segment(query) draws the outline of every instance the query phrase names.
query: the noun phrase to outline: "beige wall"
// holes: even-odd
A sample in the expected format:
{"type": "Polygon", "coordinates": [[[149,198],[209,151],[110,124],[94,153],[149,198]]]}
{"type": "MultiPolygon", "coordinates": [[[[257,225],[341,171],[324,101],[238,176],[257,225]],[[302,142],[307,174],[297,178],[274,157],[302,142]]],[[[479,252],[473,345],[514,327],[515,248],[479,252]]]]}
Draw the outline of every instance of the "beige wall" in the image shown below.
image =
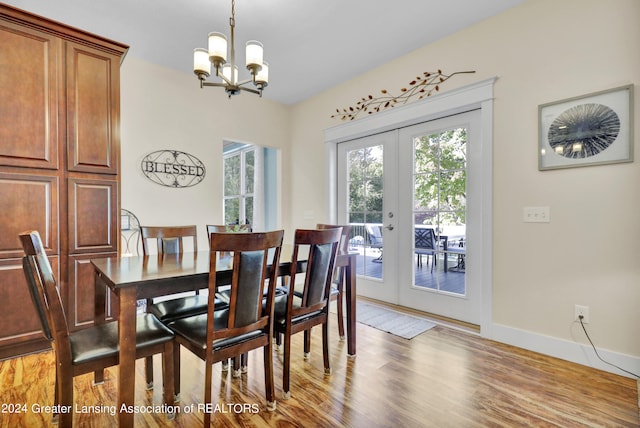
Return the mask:
{"type": "MultiPolygon", "coordinates": [[[[496,75],[494,122],[494,185],[493,320],[496,325],[568,341],[587,342],[578,326],[572,323],[574,303],[591,307],[589,330],[599,347],[627,355],[640,356],[640,223],[636,219],[640,206],[640,164],[634,163],[539,172],[537,168],[537,108],[540,104],[627,84],[640,80],[640,0],[531,0],[520,6],[398,59],[296,106],[292,118],[292,194],[296,194],[291,219],[302,219],[305,211],[315,211],[319,222],[326,211],[323,194],[302,192],[308,185],[325,186],[324,167],[317,160],[325,156],[322,130],[341,123],[329,117],[337,107],[349,106],[362,97],[383,89],[399,89],[420,72],[440,68],[447,72],[475,69],[477,74],[457,76],[443,85],[443,91],[496,75]],[[523,206],[551,206],[551,224],[526,224],[521,221],[523,206]]],[[[636,94],[635,123],[640,124],[638,102],[640,95],[636,94]]],[[[635,132],[636,153],[640,132],[635,132]]]]}
{"type": "MultiPolygon", "coordinates": [[[[221,218],[220,158],[222,139],[231,138],[282,149],[281,225],[288,230],[328,220],[326,163],[323,130],[341,123],[329,117],[335,110],[383,88],[399,89],[420,72],[440,68],[447,72],[475,69],[477,74],[457,76],[443,86],[443,91],[496,76],[494,121],[493,322],[516,336],[551,339],[551,346],[587,342],[573,320],[573,304],[590,306],[589,331],[599,348],[640,360],[640,223],[635,219],[640,208],[640,164],[632,163],[540,172],[537,168],[537,105],[639,81],[640,77],[640,0],[531,0],[518,7],[382,66],[291,108],[245,94],[228,101],[220,90],[199,89],[195,77],[175,72],[129,57],[122,66],[122,206],[135,212],[144,223],[166,224],[219,222],[221,218]],[[146,153],[171,147],[196,155],[207,165],[206,181],[190,189],[166,189],[150,182],[140,173],[140,160],[146,153]],[[551,224],[523,224],[523,206],[551,206],[551,224]]],[[[549,353],[555,353],[543,344],[530,347],[549,353]]],[[[640,123],[637,93],[634,122],[640,123]]],[[[638,148],[638,131],[633,144],[638,148]]]]}
{"type": "MultiPolygon", "coordinates": [[[[207,246],[205,224],[218,224],[222,222],[222,186],[221,179],[223,140],[247,142],[280,150],[282,163],[289,164],[289,108],[251,94],[242,94],[229,100],[220,88],[200,88],[196,77],[151,64],[130,56],[123,63],[121,71],[122,148],[121,152],[122,172],[122,207],[135,213],[143,224],[152,225],[195,224],[199,226],[199,246],[207,246]],[[140,166],[142,158],[151,152],[165,149],[175,149],[194,155],[206,165],[206,176],[202,182],[190,188],[170,188],[153,183],[143,175],[140,166]]],[[[288,207],[289,194],[286,185],[289,176],[287,168],[282,168],[280,181],[286,186],[280,189],[281,206],[288,207]]],[[[288,219],[289,209],[282,209],[279,224],[288,219]]]]}

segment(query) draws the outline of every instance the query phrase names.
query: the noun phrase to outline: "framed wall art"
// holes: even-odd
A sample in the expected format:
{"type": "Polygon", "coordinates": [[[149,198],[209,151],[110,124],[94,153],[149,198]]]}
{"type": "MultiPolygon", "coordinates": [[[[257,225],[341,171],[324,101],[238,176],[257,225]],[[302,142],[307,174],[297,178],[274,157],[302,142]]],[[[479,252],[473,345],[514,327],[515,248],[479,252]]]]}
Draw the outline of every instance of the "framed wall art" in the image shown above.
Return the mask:
{"type": "Polygon", "coordinates": [[[545,104],[539,106],[539,170],[545,170],[616,163],[633,161],[633,129],[632,125],[633,113],[633,84],[621,87],[545,104]]]}

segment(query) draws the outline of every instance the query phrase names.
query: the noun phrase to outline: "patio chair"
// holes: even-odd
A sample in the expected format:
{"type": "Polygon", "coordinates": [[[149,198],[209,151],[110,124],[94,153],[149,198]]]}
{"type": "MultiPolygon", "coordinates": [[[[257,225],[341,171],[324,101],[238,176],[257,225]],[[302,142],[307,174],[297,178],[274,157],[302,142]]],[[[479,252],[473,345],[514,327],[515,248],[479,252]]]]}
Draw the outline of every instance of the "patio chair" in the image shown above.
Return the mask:
{"type": "Polygon", "coordinates": [[[433,268],[437,260],[437,243],[434,228],[415,227],[414,231],[414,242],[415,254],[417,254],[417,266],[422,267],[422,256],[427,255],[427,265],[428,267],[429,257],[433,258],[432,259],[431,272],[433,272],[433,268]]]}
{"type": "Polygon", "coordinates": [[[380,249],[380,256],[376,259],[373,260],[373,262],[382,263],[383,257],[383,238],[381,228],[382,227],[378,225],[366,224],[366,229],[369,236],[370,246],[371,248],[380,249]]]}

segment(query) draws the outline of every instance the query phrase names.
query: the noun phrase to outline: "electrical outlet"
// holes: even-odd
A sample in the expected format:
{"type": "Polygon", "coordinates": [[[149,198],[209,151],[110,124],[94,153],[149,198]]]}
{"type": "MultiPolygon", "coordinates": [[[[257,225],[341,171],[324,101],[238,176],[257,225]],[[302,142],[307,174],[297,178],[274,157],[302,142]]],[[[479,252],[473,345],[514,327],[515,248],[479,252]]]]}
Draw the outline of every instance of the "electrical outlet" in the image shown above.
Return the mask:
{"type": "Polygon", "coordinates": [[[550,207],[523,207],[523,222],[531,223],[535,222],[542,223],[550,223],[550,207]]]}
{"type": "Polygon", "coordinates": [[[589,323],[589,306],[577,305],[577,303],[574,307],[574,319],[577,323],[578,322],[580,321],[579,317],[582,316],[582,322],[585,324],[589,323]]]}

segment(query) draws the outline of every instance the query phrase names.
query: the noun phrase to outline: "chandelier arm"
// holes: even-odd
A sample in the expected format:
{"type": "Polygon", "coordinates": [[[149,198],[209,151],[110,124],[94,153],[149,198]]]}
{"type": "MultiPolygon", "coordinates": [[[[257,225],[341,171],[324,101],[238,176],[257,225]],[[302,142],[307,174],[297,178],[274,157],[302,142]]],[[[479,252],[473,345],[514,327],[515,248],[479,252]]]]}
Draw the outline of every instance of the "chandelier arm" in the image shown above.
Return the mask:
{"type": "Polygon", "coordinates": [[[229,86],[228,84],[219,82],[203,82],[202,81],[201,86],[217,87],[221,87],[225,88],[229,86]]]}
{"type": "Polygon", "coordinates": [[[253,83],[254,81],[254,79],[247,79],[236,83],[237,87],[238,86],[244,85],[248,83],[253,83]]]}
{"type": "Polygon", "coordinates": [[[246,91],[255,94],[262,95],[262,91],[246,87],[242,86],[239,86],[238,88],[243,91],[246,91]]]}

